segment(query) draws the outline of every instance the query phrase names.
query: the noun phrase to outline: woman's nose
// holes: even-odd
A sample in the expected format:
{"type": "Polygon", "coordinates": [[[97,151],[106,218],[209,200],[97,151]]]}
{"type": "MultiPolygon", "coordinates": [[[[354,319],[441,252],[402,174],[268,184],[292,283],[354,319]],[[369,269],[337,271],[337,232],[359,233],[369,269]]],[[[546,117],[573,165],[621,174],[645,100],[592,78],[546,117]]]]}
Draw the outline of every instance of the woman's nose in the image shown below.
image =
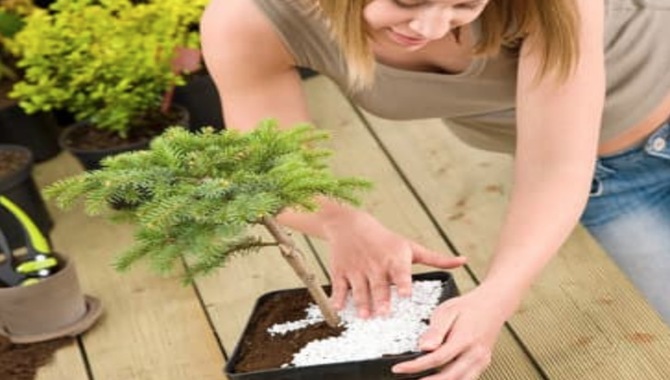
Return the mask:
{"type": "Polygon", "coordinates": [[[452,20],[452,11],[449,9],[443,9],[430,7],[422,10],[410,21],[409,26],[410,29],[424,38],[430,40],[434,40],[442,38],[450,31],[450,27],[452,20]]]}

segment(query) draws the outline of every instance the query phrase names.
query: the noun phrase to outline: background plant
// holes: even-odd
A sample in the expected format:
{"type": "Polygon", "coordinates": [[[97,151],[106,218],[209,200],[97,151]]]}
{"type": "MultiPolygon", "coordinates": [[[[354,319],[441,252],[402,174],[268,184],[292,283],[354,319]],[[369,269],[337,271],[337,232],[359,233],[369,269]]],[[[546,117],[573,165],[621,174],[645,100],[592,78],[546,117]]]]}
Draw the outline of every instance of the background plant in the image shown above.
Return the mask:
{"type": "Polygon", "coordinates": [[[310,146],[328,136],[306,125],[283,131],[272,121],[266,121],[252,132],[244,134],[233,130],[217,132],[209,128],[197,134],[178,128],[172,128],[153,140],[149,150],[122,154],[103,160],[103,169],[61,180],[46,189],[45,196],[56,199],[58,206],[68,208],[79,198],[85,199],[85,210],[92,215],[106,213],[112,220],[131,222],[137,226],[134,246],[119,257],[117,264],[118,269],[125,269],[144,257],[161,273],[168,273],[183,259],[192,264],[186,270],[185,279],[190,282],[194,276],[207,273],[226,264],[231,258],[253,252],[267,245],[277,245],[293,269],[304,282],[330,324],[337,325],[337,315],[330,307],[322,289],[316,282],[316,276],[309,272],[295,243],[276,223],[273,217],[286,208],[314,211],[318,206],[316,196],[324,196],[353,204],[359,203],[354,193],[370,186],[368,182],[354,178],[335,179],[324,161],[332,152],[310,146]],[[255,225],[264,226],[274,238],[274,242],[266,242],[248,232],[255,225]],[[126,205],[122,210],[111,209],[109,204],[126,205]]]}
{"type": "Polygon", "coordinates": [[[14,63],[15,59],[11,53],[10,49],[13,37],[22,29],[25,24],[23,18],[30,14],[36,8],[31,0],[5,0],[0,3],[0,80],[8,79],[13,80],[18,79],[18,75],[15,70],[14,63]]]}
{"type": "Polygon", "coordinates": [[[16,36],[15,51],[22,57],[17,65],[25,70],[25,78],[15,86],[11,96],[18,98],[22,107],[29,113],[63,108],[74,114],[76,119],[89,121],[96,127],[118,133],[122,137],[126,137],[135,120],[147,113],[160,107],[164,95],[172,86],[183,84],[182,72],[174,72],[171,65],[177,47],[198,45],[197,23],[206,1],[201,0],[158,0],[134,4],[128,0],[58,0],[47,10],[36,9],[26,19],[26,25],[16,36]]]}

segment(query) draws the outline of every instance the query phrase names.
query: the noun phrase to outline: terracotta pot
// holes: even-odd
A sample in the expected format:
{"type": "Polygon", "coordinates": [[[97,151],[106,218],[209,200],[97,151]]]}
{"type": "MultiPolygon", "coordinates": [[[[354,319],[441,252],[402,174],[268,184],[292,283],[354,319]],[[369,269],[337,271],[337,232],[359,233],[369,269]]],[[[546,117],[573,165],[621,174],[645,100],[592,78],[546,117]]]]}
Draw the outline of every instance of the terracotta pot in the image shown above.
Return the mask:
{"type": "Polygon", "coordinates": [[[22,344],[39,342],[69,336],[76,336],[89,329],[98,319],[102,313],[102,308],[100,303],[96,298],[83,295],[81,291],[74,263],[63,255],[55,254],[60,264],[59,270],[53,275],[45,278],[34,285],[0,288],[0,335],[6,336],[14,343],[22,344]]]}

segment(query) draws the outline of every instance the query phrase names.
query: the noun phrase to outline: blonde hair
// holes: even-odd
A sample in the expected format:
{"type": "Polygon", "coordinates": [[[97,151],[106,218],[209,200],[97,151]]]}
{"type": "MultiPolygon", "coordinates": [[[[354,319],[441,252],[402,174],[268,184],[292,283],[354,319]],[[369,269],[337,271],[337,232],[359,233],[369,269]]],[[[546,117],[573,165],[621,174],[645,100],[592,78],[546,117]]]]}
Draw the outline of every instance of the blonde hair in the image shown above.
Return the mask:
{"type": "MultiPolygon", "coordinates": [[[[481,37],[475,49],[474,54],[489,56],[497,54],[503,45],[514,45],[530,33],[539,35],[541,43],[533,47],[541,50],[542,61],[539,75],[544,76],[554,71],[563,80],[570,74],[575,65],[579,55],[577,37],[579,28],[575,0],[490,0],[480,17],[481,37]]],[[[371,86],[374,76],[374,57],[368,43],[366,24],[363,17],[363,9],[371,0],[309,0],[325,19],[336,42],[342,50],[346,60],[350,87],[354,90],[362,89],[371,86]]]]}

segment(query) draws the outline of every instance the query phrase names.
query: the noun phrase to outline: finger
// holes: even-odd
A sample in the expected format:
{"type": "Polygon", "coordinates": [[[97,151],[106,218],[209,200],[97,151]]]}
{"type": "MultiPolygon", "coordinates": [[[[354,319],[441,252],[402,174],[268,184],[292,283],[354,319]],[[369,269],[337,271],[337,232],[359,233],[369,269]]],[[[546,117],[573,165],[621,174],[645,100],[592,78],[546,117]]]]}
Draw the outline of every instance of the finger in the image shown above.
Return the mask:
{"type": "Polygon", "coordinates": [[[368,282],[364,277],[360,276],[350,277],[349,280],[352,290],[353,299],[360,318],[368,318],[370,315],[370,291],[369,287],[368,282]]]}
{"type": "Polygon", "coordinates": [[[429,327],[422,335],[419,340],[419,348],[424,351],[433,351],[442,345],[457,319],[457,313],[441,312],[438,309],[433,315],[429,327]]]}
{"type": "Polygon", "coordinates": [[[410,297],[412,293],[412,280],[411,267],[408,263],[408,265],[402,265],[395,268],[390,272],[391,282],[397,286],[397,292],[400,297],[410,297]]]}
{"type": "Polygon", "coordinates": [[[461,266],[468,260],[462,256],[455,257],[432,251],[416,243],[412,243],[413,257],[413,263],[420,263],[438,268],[449,269],[461,266]]]}
{"type": "Polygon", "coordinates": [[[386,276],[382,275],[371,277],[370,282],[370,290],[372,297],[375,315],[387,315],[389,312],[390,306],[390,285],[388,280],[386,276]]]}
{"type": "Polygon", "coordinates": [[[392,367],[392,371],[395,373],[417,373],[437,368],[442,366],[451,361],[464,351],[464,348],[453,344],[446,343],[434,351],[429,353],[428,353],[410,361],[400,363],[392,367]]]}
{"type": "Polygon", "coordinates": [[[336,310],[340,310],[344,308],[349,287],[348,283],[345,278],[341,277],[333,277],[331,289],[332,289],[331,299],[331,303],[336,310]]]}
{"type": "Polygon", "coordinates": [[[456,319],[456,313],[440,312],[438,309],[431,319],[431,323],[428,329],[421,337],[419,341],[419,349],[426,351],[433,351],[413,360],[401,363],[392,368],[393,371],[399,373],[415,373],[439,367],[453,360],[463,349],[457,344],[445,342],[445,338],[448,334],[456,319]]]}

